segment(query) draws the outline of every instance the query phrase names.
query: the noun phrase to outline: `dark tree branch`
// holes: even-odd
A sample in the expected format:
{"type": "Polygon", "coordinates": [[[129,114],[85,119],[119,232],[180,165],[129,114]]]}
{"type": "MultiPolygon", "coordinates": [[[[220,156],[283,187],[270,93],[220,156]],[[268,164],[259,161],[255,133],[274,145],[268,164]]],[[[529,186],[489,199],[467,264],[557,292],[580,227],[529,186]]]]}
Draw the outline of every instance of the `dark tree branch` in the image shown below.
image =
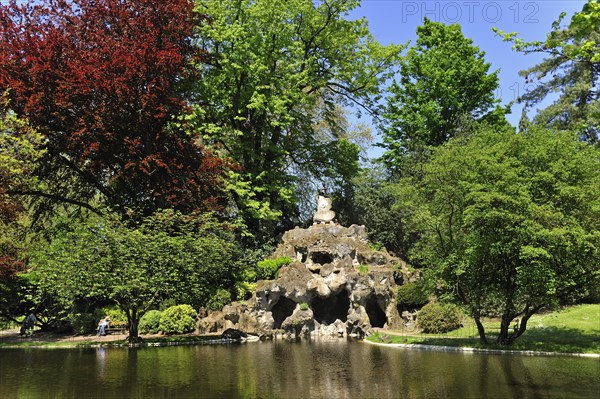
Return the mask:
{"type": "Polygon", "coordinates": [[[99,215],[103,215],[103,213],[94,207],[84,202],[64,197],[59,195],[47,193],[37,190],[30,190],[22,191],[16,190],[14,191],[8,191],[7,194],[12,195],[33,196],[47,198],[59,202],[63,202],[79,206],[87,209],[99,215]]]}

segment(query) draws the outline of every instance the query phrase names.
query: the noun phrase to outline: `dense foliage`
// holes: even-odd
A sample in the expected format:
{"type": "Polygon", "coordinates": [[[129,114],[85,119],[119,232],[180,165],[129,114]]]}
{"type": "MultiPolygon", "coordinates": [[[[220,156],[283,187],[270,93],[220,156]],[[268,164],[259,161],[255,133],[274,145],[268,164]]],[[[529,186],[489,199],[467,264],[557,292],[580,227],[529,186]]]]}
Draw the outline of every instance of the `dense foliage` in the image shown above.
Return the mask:
{"type": "Polygon", "coordinates": [[[141,317],[139,324],[139,329],[140,333],[144,333],[145,334],[149,333],[154,334],[158,333],[160,330],[160,323],[162,312],[158,310],[150,310],[141,317]]]}
{"type": "Polygon", "coordinates": [[[34,196],[46,202],[76,205],[96,210],[98,197],[121,215],[134,210],[146,215],[154,210],[169,207],[185,211],[213,209],[220,201],[219,187],[224,163],[198,144],[194,136],[189,134],[182,119],[188,111],[181,88],[185,81],[198,78],[189,64],[206,60],[206,55],[193,46],[191,35],[200,17],[192,12],[194,4],[188,0],[137,0],[133,1],[107,0],[46,1],[12,2],[0,7],[0,92],[7,89],[11,107],[19,117],[24,118],[46,138],[45,153],[36,172],[44,181],[45,187],[36,189],[12,188],[12,194],[34,196]]]}
{"type": "Polygon", "coordinates": [[[31,304],[26,302],[20,293],[26,284],[16,273],[26,271],[26,264],[22,261],[26,258],[27,206],[27,201],[18,196],[11,195],[13,191],[38,189],[42,184],[34,173],[37,162],[44,154],[43,145],[43,137],[24,120],[17,117],[11,109],[6,93],[0,94],[0,251],[0,316],[14,320],[14,311],[18,309],[22,312],[26,312],[31,304]]]}
{"type": "Polygon", "coordinates": [[[180,334],[195,331],[197,312],[191,306],[186,304],[187,305],[178,305],[170,307],[163,311],[160,316],[159,329],[166,334],[180,334]]]}
{"type": "Polygon", "coordinates": [[[562,23],[566,15],[563,13],[553,26],[545,41],[526,42],[516,37],[516,33],[509,34],[497,31],[506,40],[513,42],[516,50],[525,54],[540,53],[548,55],[541,63],[521,72],[529,90],[519,98],[519,102],[524,102],[527,110],[541,103],[555,93],[559,93],[558,99],[537,113],[534,120],[537,124],[558,129],[576,131],[582,139],[594,144],[600,143],[600,83],[600,3],[596,0],[588,0],[581,11],[574,14],[566,28],[562,23]]]}
{"type": "Polygon", "coordinates": [[[25,271],[25,263],[14,259],[13,257],[6,255],[0,255],[0,317],[9,320],[16,321],[15,317],[27,313],[28,310],[22,294],[25,283],[18,273],[25,271]]]}
{"type": "Polygon", "coordinates": [[[502,316],[499,343],[510,343],[525,331],[529,317],[546,305],[570,303],[585,297],[590,287],[598,283],[600,255],[600,230],[597,222],[600,218],[600,198],[597,193],[600,182],[600,155],[597,149],[579,141],[574,135],[536,128],[516,135],[512,129],[500,131],[482,129],[470,137],[454,140],[437,150],[431,160],[423,166],[423,178],[402,179],[397,185],[398,206],[411,211],[408,223],[420,236],[412,251],[414,256],[427,266],[426,277],[437,292],[465,305],[478,325],[482,342],[486,341],[484,329],[480,322],[481,316],[489,314],[502,316]],[[520,316],[519,328],[509,333],[510,322],[520,316]]]}
{"type": "MultiPolygon", "coordinates": [[[[218,311],[222,310],[224,306],[230,303],[232,299],[232,295],[228,290],[224,289],[218,289],[208,301],[205,307],[209,310],[218,311]]],[[[243,299],[243,296],[240,298],[243,299]]]]}
{"type": "Polygon", "coordinates": [[[428,295],[422,284],[416,283],[406,283],[398,287],[396,294],[396,299],[397,303],[404,306],[408,306],[412,307],[417,306],[421,306],[427,303],[428,299],[428,295]]]}
{"type": "Polygon", "coordinates": [[[433,302],[424,306],[418,313],[417,320],[419,327],[424,333],[445,333],[461,327],[462,321],[462,314],[460,310],[457,306],[450,304],[441,304],[437,302],[433,302]]]}
{"type": "Polygon", "coordinates": [[[38,161],[44,154],[43,145],[44,139],[42,135],[33,128],[26,120],[19,118],[10,107],[8,92],[0,94],[0,225],[7,226],[16,221],[24,206],[24,202],[21,198],[11,195],[12,192],[38,189],[40,185],[39,179],[35,176],[34,171],[38,161]]]}
{"type": "Polygon", "coordinates": [[[417,41],[401,59],[399,77],[390,88],[386,113],[386,126],[383,139],[386,150],[383,158],[392,170],[400,168],[406,161],[408,155],[421,156],[428,146],[437,146],[446,142],[449,138],[459,135],[468,123],[488,119],[496,119],[503,113],[502,109],[493,109],[499,100],[494,98],[494,92],[498,86],[498,71],[489,72],[490,66],[484,59],[485,53],[473,45],[473,41],[463,36],[460,25],[449,25],[425,19],[423,25],[417,28],[417,41]]]}
{"type": "Polygon", "coordinates": [[[361,174],[354,179],[353,203],[358,219],[352,222],[366,226],[370,241],[374,243],[378,243],[389,251],[406,259],[410,248],[411,236],[405,231],[403,210],[389,206],[395,202],[393,191],[388,186],[388,175],[381,168],[377,167],[363,170],[361,174]]]}
{"type": "Polygon", "coordinates": [[[228,284],[234,269],[235,244],[218,230],[228,227],[217,223],[208,215],[191,218],[166,211],[148,219],[140,227],[128,227],[117,221],[94,218],[90,218],[88,223],[57,231],[52,242],[34,254],[33,268],[40,281],[43,290],[50,293],[68,307],[75,301],[104,299],[116,304],[126,313],[131,341],[137,339],[139,321],[145,312],[168,298],[200,305],[208,301],[213,291],[228,284]]]}
{"type": "Polygon", "coordinates": [[[69,324],[73,330],[73,332],[80,335],[93,333],[95,331],[98,321],[94,313],[71,313],[68,317],[69,324]]]}
{"type": "Polygon", "coordinates": [[[212,0],[199,3],[198,9],[209,16],[209,22],[200,26],[198,39],[210,57],[208,62],[197,64],[203,78],[196,82],[196,123],[203,126],[205,142],[218,145],[242,167],[241,171],[231,176],[230,184],[235,196],[238,211],[255,234],[264,230],[271,235],[274,226],[264,222],[269,219],[287,222],[297,213],[295,197],[303,194],[295,186],[306,187],[306,181],[316,181],[310,189],[315,190],[320,179],[333,178],[347,180],[356,173],[358,149],[345,139],[349,134],[343,130],[345,118],[340,118],[339,104],[345,105],[356,104],[370,112],[374,111],[380,92],[379,87],[393,71],[390,67],[399,50],[397,46],[382,46],[370,36],[365,19],[352,20],[347,16],[360,2],[353,0],[333,0],[322,2],[307,0],[212,0]]]}

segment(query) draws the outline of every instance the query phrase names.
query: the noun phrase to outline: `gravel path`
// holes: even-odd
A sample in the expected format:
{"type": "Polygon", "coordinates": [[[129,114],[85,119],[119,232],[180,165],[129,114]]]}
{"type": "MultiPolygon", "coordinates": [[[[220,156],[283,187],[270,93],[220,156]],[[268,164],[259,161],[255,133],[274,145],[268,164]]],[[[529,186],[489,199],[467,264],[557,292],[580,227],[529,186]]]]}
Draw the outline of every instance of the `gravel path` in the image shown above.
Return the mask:
{"type": "MultiPolygon", "coordinates": [[[[62,334],[46,333],[36,330],[31,337],[21,337],[19,334],[19,329],[4,330],[0,331],[0,343],[31,342],[38,342],[42,343],[55,342],[115,342],[124,341],[128,334],[126,333],[112,333],[105,336],[98,336],[94,334],[86,335],[74,335],[62,334]]],[[[144,339],[158,337],[162,335],[139,335],[144,339]]]]}

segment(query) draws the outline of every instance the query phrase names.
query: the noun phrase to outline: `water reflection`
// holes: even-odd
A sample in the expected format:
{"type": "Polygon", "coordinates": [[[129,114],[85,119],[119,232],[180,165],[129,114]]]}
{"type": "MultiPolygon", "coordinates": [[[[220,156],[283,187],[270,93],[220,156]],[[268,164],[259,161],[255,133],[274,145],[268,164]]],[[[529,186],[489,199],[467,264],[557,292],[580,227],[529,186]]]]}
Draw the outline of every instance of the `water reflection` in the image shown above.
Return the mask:
{"type": "Polygon", "coordinates": [[[106,358],[106,354],[107,350],[104,348],[98,348],[97,351],[97,357],[96,355],[97,363],[97,370],[98,379],[100,380],[104,380],[105,375],[104,370],[105,370],[106,358]]]}
{"type": "Polygon", "coordinates": [[[430,398],[436,397],[457,398],[501,397],[506,398],[580,398],[600,397],[600,364],[599,360],[562,357],[534,357],[430,352],[398,348],[378,347],[356,342],[332,341],[326,342],[277,342],[222,346],[188,346],[135,349],[120,349],[0,350],[0,398],[70,397],[113,398],[121,397],[140,398],[168,397],[173,398],[430,398]]]}

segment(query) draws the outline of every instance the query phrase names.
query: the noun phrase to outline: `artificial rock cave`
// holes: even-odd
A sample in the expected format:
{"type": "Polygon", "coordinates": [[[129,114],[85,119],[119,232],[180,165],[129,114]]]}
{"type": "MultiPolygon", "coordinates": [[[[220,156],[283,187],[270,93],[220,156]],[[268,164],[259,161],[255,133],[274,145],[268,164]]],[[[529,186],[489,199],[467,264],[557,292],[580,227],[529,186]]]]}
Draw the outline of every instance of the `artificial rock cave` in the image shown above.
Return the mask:
{"type": "Polygon", "coordinates": [[[344,227],[334,222],[335,213],[331,209],[331,199],[319,196],[318,209],[313,219],[315,224],[305,229],[296,228],[285,233],[272,257],[288,257],[293,260],[291,264],[281,267],[275,280],[260,280],[251,298],[243,304],[236,302],[224,307],[222,311],[210,313],[198,321],[198,333],[220,332],[232,328],[261,336],[268,337],[280,332],[287,336],[326,335],[354,335],[363,336],[371,333],[373,327],[390,328],[399,328],[404,321],[400,316],[395,297],[395,289],[401,284],[415,280],[403,261],[384,251],[373,250],[369,243],[365,227],[355,225],[344,227]]]}

